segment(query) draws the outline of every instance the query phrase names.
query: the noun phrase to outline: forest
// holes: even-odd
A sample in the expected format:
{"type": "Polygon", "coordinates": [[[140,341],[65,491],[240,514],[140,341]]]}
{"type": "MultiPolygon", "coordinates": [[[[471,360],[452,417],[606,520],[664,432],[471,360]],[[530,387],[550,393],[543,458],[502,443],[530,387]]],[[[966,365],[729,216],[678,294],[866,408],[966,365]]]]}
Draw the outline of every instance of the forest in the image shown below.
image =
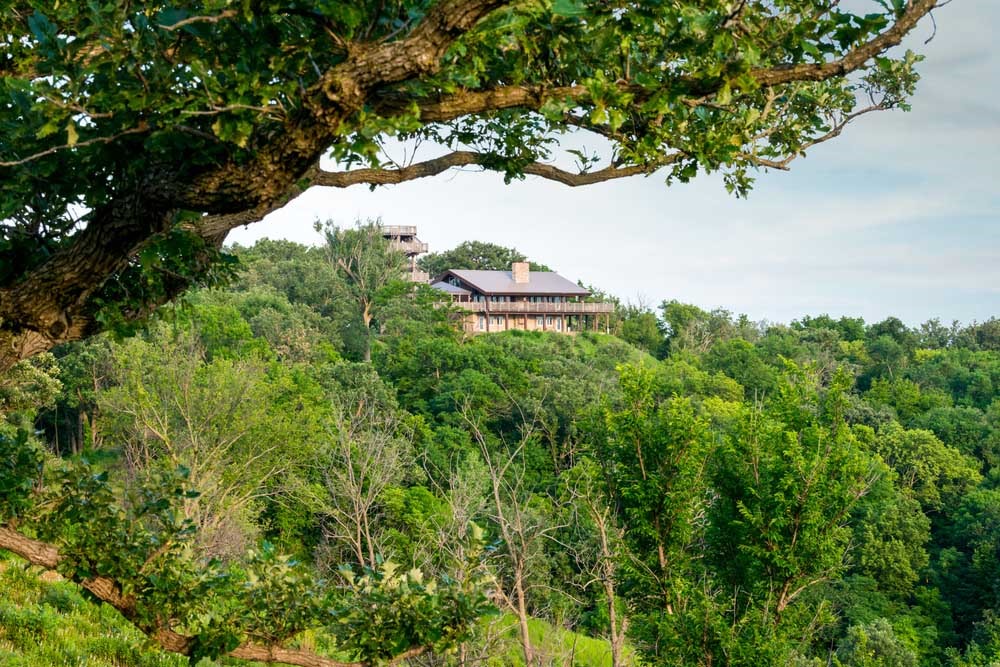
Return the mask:
{"type": "MultiPolygon", "coordinates": [[[[23,537],[19,556],[0,556],[0,663],[13,666],[247,664],[243,659],[305,665],[603,665],[987,666],[1000,659],[1000,319],[970,324],[808,316],[783,325],[669,300],[655,307],[618,302],[609,333],[504,332],[469,337],[439,292],[397,280],[402,260],[369,225],[325,228],[321,246],[269,240],[231,249],[215,286],[190,289],[179,302],[140,322],[108,321],[106,333],[23,360],[0,378],[0,527],[23,537]]],[[[503,268],[526,257],[510,248],[468,243],[422,259],[426,268],[503,268]]]]}

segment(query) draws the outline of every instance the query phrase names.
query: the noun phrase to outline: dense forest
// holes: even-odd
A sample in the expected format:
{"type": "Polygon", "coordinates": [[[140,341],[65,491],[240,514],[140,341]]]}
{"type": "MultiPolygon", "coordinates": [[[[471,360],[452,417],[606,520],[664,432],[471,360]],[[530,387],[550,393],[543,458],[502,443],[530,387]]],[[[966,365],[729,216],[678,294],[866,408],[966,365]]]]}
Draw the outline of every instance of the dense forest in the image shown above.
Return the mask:
{"type": "MultiPolygon", "coordinates": [[[[0,663],[7,665],[182,665],[187,659],[155,649],[132,625],[164,644],[164,632],[192,638],[185,652],[204,665],[237,662],[221,655],[244,645],[292,645],[340,661],[426,665],[700,665],[987,666],[1000,659],[1000,319],[967,325],[806,315],[786,325],[762,322],[669,300],[655,308],[619,303],[609,333],[560,334],[516,331],[469,337],[438,292],[397,280],[401,261],[364,227],[327,230],[323,247],[268,240],[235,249],[218,287],[197,289],[138,326],[108,321],[109,333],[22,361],[0,379],[0,522],[60,547],[62,576],[92,582],[85,592],[9,555],[0,564],[0,663]],[[86,600],[101,577],[118,582],[119,611],[86,600]]],[[[503,268],[523,254],[486,244],[466,244],[427,259],[427,267],[503,268]]]]}

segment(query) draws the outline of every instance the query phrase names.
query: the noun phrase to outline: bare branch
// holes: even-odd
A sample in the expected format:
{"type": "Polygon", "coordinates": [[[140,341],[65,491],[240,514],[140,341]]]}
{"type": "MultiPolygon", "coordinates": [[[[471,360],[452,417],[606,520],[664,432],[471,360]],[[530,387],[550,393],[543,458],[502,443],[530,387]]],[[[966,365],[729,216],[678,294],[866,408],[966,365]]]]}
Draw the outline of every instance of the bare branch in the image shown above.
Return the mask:
{"type": "Polygon", "coordinates": [[[149,127],[145,122],[138,126],[110,136],[96,137],[95,138],[73,144],[55,146],[18,160],[8,161],[0,161],[0,167],[13,167],[25,164],[49,155],[65,150],[83,147],[90,145],[111,143],[124,136],[144,133],[148,131],[149,127]]]}
{"type": "Polygon", "coordinates": [[[185,110],[180,113],[185,115],[196,116],[203,116],[216,115],[226,112],[244,110],[256,111],[273,117],[277,112],[284,116],[285,110],[279,105],[259,106],[240,104],[232,104],[224,106],[213,106],[207,110],[185,110]]]}
{"type": "Polygon", "coordinates": [[[225,19],[237,16],[238,12],[232,9],[227,9],[217,15],[207,16],[192,16],[169,25],[159,24],[158,27],[164,30],[170,31],[174,31],[188,25],[196,23],[210,23],[215,24],[225,19]]]}

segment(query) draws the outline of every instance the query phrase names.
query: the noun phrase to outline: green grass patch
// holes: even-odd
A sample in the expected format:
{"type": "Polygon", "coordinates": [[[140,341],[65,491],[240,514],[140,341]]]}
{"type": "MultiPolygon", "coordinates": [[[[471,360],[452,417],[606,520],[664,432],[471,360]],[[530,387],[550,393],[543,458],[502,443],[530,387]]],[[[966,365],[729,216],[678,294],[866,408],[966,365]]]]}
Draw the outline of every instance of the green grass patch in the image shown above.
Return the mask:
{"type": "Polygon", "coordinates": [[[0,644],[0,664],[10,667],[186,667],[188,662],[184,657],[170,654],[151,647],[147,638],[131,626],[112,608],[85,600],[78,587],[66,582],[41,579],[37,568],[27,567],[22,561],[0,558],[0,644]]]}
{"type": "MultiPolygon", "coordinates": [[[[543,620],[533,618],[528,621],[530,639],[537,658],[544,665],[583,667],[611,667],[612,662],[610,643],[603,639],[595,638],[555,626],[543,620]]],[[[490,667],[524,667],[525,663],[519,637],[517,618],[511,614],[504,614],[485,622],[482,634],[488,637],[487,642],[493,649],[486,663],[490,667]]],[[[624,653],[628,664],[634,664],[634,652],[627,646],[624,653]]]]}

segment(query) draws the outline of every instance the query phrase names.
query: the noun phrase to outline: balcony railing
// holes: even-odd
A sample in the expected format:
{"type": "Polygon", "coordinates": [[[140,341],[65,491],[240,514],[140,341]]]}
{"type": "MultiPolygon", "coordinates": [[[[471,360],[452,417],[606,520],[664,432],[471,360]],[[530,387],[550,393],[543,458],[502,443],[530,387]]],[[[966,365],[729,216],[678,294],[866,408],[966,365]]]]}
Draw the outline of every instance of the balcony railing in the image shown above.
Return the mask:
{"type": "Polygon", "coordinates": [[[610,313],[614,311],[614,304],[610,303],[582,302],[527,302],[523,301],[501,302],[473,301],[469,302],[453,302],[455,306],[475,312],[487,312],[499,314],[516,314],[520,313],[529,314],[597,314],[610,313]]]}
{"type": "Polygon", "coordinates": [[[416,236],[416,226],[400,225],[381,226],[382,235],[386,237],[395,237],[416,236]]]}
{"type": "Polygon", "coordinates": [[[415,240],[408,240],[404,241],[396,240],[391,240],[390,245],[393,249],[402,251],[407,254],[419,254],[428,252],[428,244],[426,243],[415,240]]]}
{"type": "Polygon", "coordinates": [[[408,272],[406,275],[408,280],[412,282],[421,283],[428,283],[430,279],[429,273],[423,271],[416,270],[408,272]]]}

